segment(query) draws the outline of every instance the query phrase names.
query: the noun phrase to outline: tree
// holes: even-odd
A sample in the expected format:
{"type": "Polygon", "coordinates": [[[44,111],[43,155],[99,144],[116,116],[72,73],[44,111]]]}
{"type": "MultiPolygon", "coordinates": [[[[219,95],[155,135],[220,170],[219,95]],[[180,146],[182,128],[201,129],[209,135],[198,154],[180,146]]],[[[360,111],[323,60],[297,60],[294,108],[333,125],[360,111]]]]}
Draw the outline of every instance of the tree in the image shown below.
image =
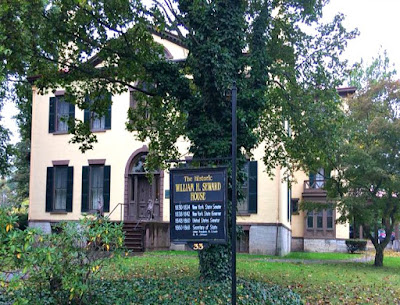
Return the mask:
{"type": "Polygon", "coordinates": [[[14,85],[14,100],[19,111],[15,118],[18,126],[20,137],[20,141],[14,145],[13,170],[10,176],[10,182],[15,185],[15,192],[14,201],[16,205],[20,205],[24,200],[28,199],[29,195],[30,150],[31,136],[32,102],[32,89],[28,82],[21,82],[14,85]]]}
{"type": "Polygon", "coordinates": [[[348,108],[343,129],[343,140],[339,148],[336,152],[336,163],[337,175],[333,177],[329,184],[329,196],[338,198],[338,208],[341,213],[340,221],[354,222],[362,226],[363,231],[373,244],[376,250],[375,266],[383,266],[383,252],[390,239],[394,225],[400,221],[400,160],[399,156],[400,144],[400,122],[399,118],[400,96],[400,82],[384,79],[374,83],[369,82],[367,86],[363,88],[353,97],[348,100],[348,108]],[[383,228],[386,232],[386,238],[381,242],[378,238],[378,230],[383,228]]]}
{"type": "Polygon", "coordinates": [[[383,52],[379,52],[377,58],[372,58],[371,64],[367,65],[364,63],[362,59],[358,62],[354,64],[352,68],[349,72],[348,78],[348,82],[349,86],[355,86],[358,90],[368,85],[368,83],[376,83],[386,79],[390,79],[397,74],[394,64],[392,64],[387,56],[387,52],[385,49],[383,52]]]}
{"type": "MultiPolygon", "coordinates": [[[[13,149],[10,143],[10,132],[7,128],[0,124],[0,175],[4,177],[6,175],[10,172],[10,160],[13,153],[13,149]]],[[[5,84],[2,83],[3,76],[1,75],[2,69],[0,62],[0,111],[1,111],[7,92],[5,84]]],[[[0,123],[2,118],[0,115],[0,123]]],[[[0,51],[1,54],[1,48],[0,51]]]]}
{"type": "MultiPolygon", "coordinates": [[[[344,65],[339,59],[348,39],[353,38],[356,32],[347,32],[341,24],[343,16],[339,15],[328,25],[319,24],[324,0],[306,0],[284,1],[266,0],[246,1],[240,0],[190,1],[154,0],[151,9],[139,1],[117,0],[99,0],[85,1],[65,0],[43,1],[36,0],[5,4],[7,15],[5,28],[12,28],[4,44],[16,43],[29,64],[29,70],[41,76],[34,82],[41,91],[58,87],[66,87],[67,99],[82,108],[88,108],[100,114],[104,113],[109,103],[104,97],[109,93],[121,93],[131,86],[135,91],[138,108],[130,111],[128,129],[138,131],[139,140],[150,140],[147,168],[168,167],[166,160],[179,157],[175,144],[180,135],[188,138],[191,144],[190,151],[196,158],[222,158],[231,154],[231,125],[230,102],[226,94],[235,80],[238,87],[238,137],[239,167],[262,141],[265,145],[265,161],[269,174],[279,164],[290,171],[324,158],[323,151],[331,145],[329,139],[337,131],[335,118],[340,112],[336,88],[341,82],[344,65]],[[155,31],[161,33],[174,32],[190,52],[184,64],[166,59],[162,48],[154,42],[151,33],[155,31]],[[104,63],[101,69],[96,68],[90,58],[94,55],[104,63]],[[23,31],[24,44],[19,43],[19,29],[23,31]],[[292,134],[286,132],[285,121],[291,126],[292,134]],[[85,103],[86,95],[96,102],[92,104],[85,103]],[[145,109],[150,114],[144,117],[139,114],[145,109]]],[[[202,276],[223,280],[230,277],[230,246],[212,246],[200,255],[202,276]]],[[[80,143],[82,151],[92,148],[96,139],[82,122],[72,122],[73,143],[80,143]]],[[[11,54],[9,60],[13,67],[20,67],[19,59],[11,54]]]]}

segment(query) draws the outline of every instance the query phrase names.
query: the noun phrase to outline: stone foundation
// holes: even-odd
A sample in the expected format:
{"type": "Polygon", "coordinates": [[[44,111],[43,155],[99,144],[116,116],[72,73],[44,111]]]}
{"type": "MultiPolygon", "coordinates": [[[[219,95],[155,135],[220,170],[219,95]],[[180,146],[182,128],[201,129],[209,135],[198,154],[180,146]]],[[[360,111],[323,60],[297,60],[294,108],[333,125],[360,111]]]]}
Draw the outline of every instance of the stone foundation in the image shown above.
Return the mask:
{"type": "Polygon", "coordinates": [[[304,250],[304,238],[302,237],[292,237],[291,246],[291,251],[299,252],[303,252],[304,250]]]}
{"type": "Polygon", "coordinates": [[[283,256],[291,252],[291,231],[283,226],[271,225],[251,225],[249,232],[249,254],[276,255],[283,256]]]}
{"type": "Polygon", "coordinates": [[[345,240],[333,239],[306,239],[305,237],[304,242],[304,251],[307,252],[347,252],[347,248],[345,244],[345,240]]]}
{"type": "Polygon", "coordinates": [[[169,223],[149,222],[145,224],[145,251],[162,250],[168,250],[170,247],[170,242],[169,223]]]}
{"type": "Polygon", "coordinates": [[[35,222],[29,221],[29,227],[34,228],[40,229],[43,233],[49,234],[53,231],[51,231],[51,226],[50,222],[35,222]]]}

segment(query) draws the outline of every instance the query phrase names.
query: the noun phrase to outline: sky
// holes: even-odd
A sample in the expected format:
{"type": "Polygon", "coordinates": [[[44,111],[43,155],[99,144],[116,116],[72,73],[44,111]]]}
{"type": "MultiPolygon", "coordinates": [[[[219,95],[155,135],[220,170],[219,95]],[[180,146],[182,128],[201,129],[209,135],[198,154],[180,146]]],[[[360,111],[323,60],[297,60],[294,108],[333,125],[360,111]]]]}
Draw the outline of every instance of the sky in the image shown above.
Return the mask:
{"type": "Polygon", "coordinates": [[[346,16],[343,24],[347,30],[358,28],[360,35],[356,38],[349,42],[346,50],[343,55],[343,58],[348,59],[349,63],[359,62],[362,58],[366,63],[370,63],[373,58],[377,58],[381,49],[381,54],[386,50],[391,63],[395,64],[397,75],[400,75],[400,41],[397,33],[400,28],[400,0],[330,0],[330,3],[323,9],[323,16],[324,20],[332,20],[334,15],[340,12],[346,16]]]}
{"type": "MultiPolygon", "coordinates": [[[[377,57],[380,51],[386,50],[391,63],[394,63],[398,71],[398,75],[400,75],[400,40],[397,33],[400,29],[400,0],[330,0],[330,2],[323,10],[323,17],[326,22],[330,21],[339,11],[345,15],[344,26],[349,30],[358,28],[360,35],[352,41],[348,42],[348,46],[343,55],[343,59],[347,59],[350,65],[363,59],[365,63],[370,63],[372,59],[377,57]]],[[[12,117],[18,113],[15,107],[12,103],[5,103],[1,114],[3,118],[0,122],[10,129],[13,134],[12,141],[15,144],[18,140],[18,133],[16,125],[12,117]]]]}

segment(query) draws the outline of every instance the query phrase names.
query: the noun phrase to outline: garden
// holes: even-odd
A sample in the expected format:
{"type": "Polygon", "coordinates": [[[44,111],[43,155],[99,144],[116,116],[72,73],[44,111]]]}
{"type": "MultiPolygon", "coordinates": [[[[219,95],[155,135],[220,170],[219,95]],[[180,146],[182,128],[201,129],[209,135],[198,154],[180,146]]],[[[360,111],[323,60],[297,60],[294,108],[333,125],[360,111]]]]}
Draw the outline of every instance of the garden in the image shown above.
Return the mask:
{"type": "MultiPolygon", "coordinates": [[[[78,222],[61,223],[53,227],[53,234],[44,234],[37,230],[25,228],[21,225],[24,221],[15,211],[0,209],[0,304],[50,304],[202,304],[206,305],[219,304],[231,304],[230,282],[212,282],[200,276],[198,255],[193,251],[159,251],[136,254],[126,252],[123,247],[123,236],[121,224],[112,223],[105,218],[89,216],[78,222]]],[[[374,267],[373,262],[374,253],[370,251],[359,251],[355,254],[339,253],[308,253],[294,252],[284,257],[242,254],[237,255],[237,304],[398,304],[400,300],[400,254],[390,251],[385,252],[384,267],[374,267]]]]}
{"type": "MultiPolygon", "coordinates": [[[[373,266],[373,253],[352,254],[336,253],[304,253],[294,252],[283,258],[243,254],[238,255],[237,263],[238,289],[238,304],[396,304],[400,302],[400,257],[397,253],[391,252],[385,253],[384,267],[378,268],[373,266]],[[272,302],[254,302],[248,301],[261,286],[267,287],[277,299],[272,302]],[[245,283],[259,283],[247,285],[245,283]],[[279,298],[284,295],[286,299],[279,298]],[[302,301],[297,300],[298,295],[302,301]]],[[[230,304],[230,285],[224,285],[216,287],[211,283],[205,282],[199,286],[198,258],[195,252],[150,252],[143,255],[129,257],[119,260],[119,264],[105,267],[100,274],[102,278],[112,280],[120,280],[139,279],[147,283],[145,288],[136,285],[139,293],[146,292],[147,296],[142,298],[141,302],[134,304],[230,304]],[[153,302],[145,302],[149,295],[153,297],[153,302]]]]}

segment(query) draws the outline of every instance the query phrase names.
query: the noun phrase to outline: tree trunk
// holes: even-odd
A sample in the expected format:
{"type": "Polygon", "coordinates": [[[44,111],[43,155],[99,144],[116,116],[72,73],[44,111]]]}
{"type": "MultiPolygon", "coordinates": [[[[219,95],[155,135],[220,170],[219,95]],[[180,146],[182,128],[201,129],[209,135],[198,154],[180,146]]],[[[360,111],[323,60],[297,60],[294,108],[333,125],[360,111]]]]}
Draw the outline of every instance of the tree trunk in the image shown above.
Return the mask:
{"type": "Polygon", "coordinates": [[[374,266],[378,267],[382,267],[383,265],[384,251],[384,247],[383,247],[380,245],[379,244],[376,248],[376,253],[375,257],[374,266]]]}

